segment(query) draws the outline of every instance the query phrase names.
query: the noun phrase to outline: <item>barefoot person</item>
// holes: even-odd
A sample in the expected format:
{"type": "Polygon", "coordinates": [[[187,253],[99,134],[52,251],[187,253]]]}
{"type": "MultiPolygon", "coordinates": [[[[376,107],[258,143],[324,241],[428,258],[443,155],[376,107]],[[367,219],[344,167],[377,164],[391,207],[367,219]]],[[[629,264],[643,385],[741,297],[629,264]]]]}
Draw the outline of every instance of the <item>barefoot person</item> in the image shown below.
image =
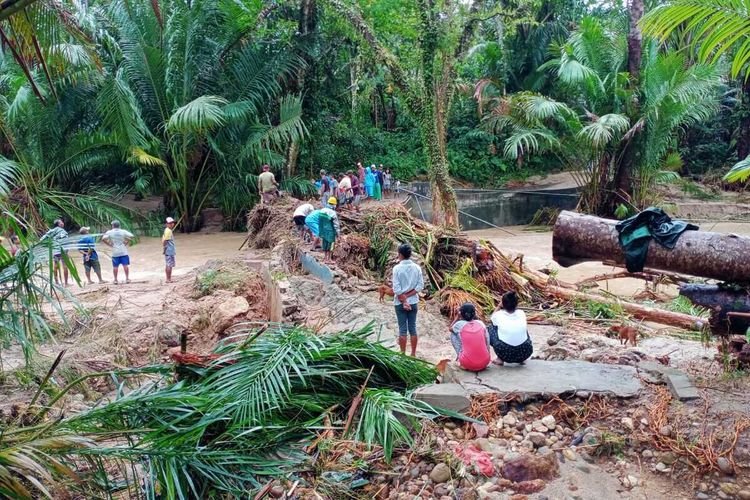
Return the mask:
{"type": "Polygon", "coordinates": [[[459,363],[462,369],[477,372],[484,370],[490,363],[490,338],[485,324],[477,318],[475,306],[470,303],[464,303],[459,310],[460,319],[451,326],[451,342],[457,354],[459,363]]]}
{"type": "Polygon", "coordinates": [[[165,266],[166,282],[171,284],[172,271],[175,266],[175,261],[176,251],[173,232],[175,225],[175,220],[171,217],[166,217],[166,226],[162,238],[163,250],[163,254],[165,258],[165,266]]]}
{"type": "Polygon", "coordinates": [[[493,363],[500,365],[504,363],[517,363],[522,364],[533,354],[533,346],[528,331],[526,317],[524,311],[517,309],[518,299],[516,292],[508,291],[502,297],[502,308],[494,312],[491,317],[493,326],[490,336],[491,344],[498,358],[493,363]]]}
{"type": "Polygon", "coordinates": [[[82,236],[78,241],[78,251],[82,255],[85,274],[88,284],[92,284],[94,283],[91,278],[91,271],[94,270],[100,284],[105,282],[103,281],[101,273],[101,268],[98,254],[96,250],[94,237],[89,235],[90,228],[85,226],[80,228],[80,233],[82,236]]]}
{"type": "Polygon", "coordinates": [[[64,255],[68,255],[63,246],[68,237],[68,233],[64,228],[64,221],[59,218],[53,222],[53,226],[40,239],[39,241],[50,240],[52,244],[53,266],[54,277],[55,283],[60,284],[61,280],[60,278],[61,270],[64,277],[64,286],[68,287],[69,277],[69,271],[67,266],[63,261],[64,255]]]}
{"type": "Polygon", "coordinates": [[[398,258],[399,262],[393,269],[392,282],[393,286],[395,311],[398,323],[399,335],[398,343],[402,354],[406,352],[407,332],[410,336],[411,356],[416,356],[417,338],[416,322],[419,298],[418,294],[425,287],[421,268],[411,260],[412,250],[411,246],[407,244],[401,244],[398,248],[398,258]]]}
{"type": "Polygon", "coordinates": [[[113,248],[112,257],[114,283],[118,285],[118,274],[119,266],[123,267],[126,283],[130,283],[129,276],[129,269],[130,261],[127,248],[134,237],[134,235],[128,231],[121,228],[118,219],[111,222],[112,229],[103,234],[102,242],[113,248]]]}

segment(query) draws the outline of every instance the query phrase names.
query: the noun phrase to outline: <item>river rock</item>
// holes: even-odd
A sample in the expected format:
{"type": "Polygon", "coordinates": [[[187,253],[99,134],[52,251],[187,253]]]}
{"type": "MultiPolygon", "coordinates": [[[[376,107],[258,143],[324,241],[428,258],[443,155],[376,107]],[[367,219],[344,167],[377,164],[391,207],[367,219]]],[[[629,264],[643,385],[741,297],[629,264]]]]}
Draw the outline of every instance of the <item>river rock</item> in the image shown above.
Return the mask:
{"type": "Polygon", "coordinates": [[[250,307],[249,303],[244,297],[238,296],[234,296],[228,298],[215,307],[210,316],[210,319],[215,331],[220,334],[232,325],[234,319],[244,315],[249,311],[250,307]]]}
{"type": "Polygon", "coordinates": [[[514,414],[512,413],[508,413],[502,417],[502,422],[508,426],[512,427],[516,425],[517,424],[517,420],[514,414]]]}
{"type": "Polygon", "coordinates": [[[656,464],[655,469],[660,472],[663,472],[667,470],[668,468],[669,467],[665,464],[661,462],[660,462],[656,464]]]}
{"type": "Polygon", "coordinates": [[[446,482],[450,480],[451,476],[451,470],[449,466],[445,463],[442,462],[435,465],[435,466],[430,473],[429,477],[433,482],[438,484],[446,482]]]}
{"type": "Polygon", "coordinates": [[[621,483],[627,488],[633,488],[639,485],[640,481],[636,476],[630,475],[628,475],[620,479],[621,483]]]}
{"type": "Polygon", "coordinates": [[[546,437],[544,434],[537,432],[532,432],[527,435],[527,439],[533,443],[535,447],[540,447],[545,445],[546,441],[546,437]]]}
{"type": "Polygon", "coordinates": [[[737,493],[737,497],[741,500],[750,500],[750,490],[741,490],[737,493]]]}
{"type": "Polygon", "coordinates": [[[717,460],[717,465],[720,470],[725,474],[730,475],[734,473],[733,467],[729,461],[726,457],[719,457],[717,460]]]}
{"type": "Polygon", "coordinates": [[[568,448],[563,448],[562,453],[566,460],[573,461],[577,461],[578,457],[576,453],[572,449],[568,448]]]}
{"type": "Polygon", "coordinates": [[[648,459],[653,458],[654,454],[652,450],[648,449],[646,449],[641,452],[642,457],[648,459]]]}
{"type": "Polygon", "coordinates": [[[628,417],[623,417],[621,420],[622,425],[628,429],[628,430],[633,431],[635,426],[634,427],[634,422],[632,418],[628,417]]]}
{"type": "Polygon", "coordinates": [[[670,452],[664,452],[666,453],[662,453],[659,457],[659,461],[667,465],[672,465],[676,462],[678,458],[674,453],[670,452]]]}
{"type": "Polygon", "coordinates": [[[556,421],[554,416],[552,415],[546,415],[541,419],[541,423],[550,431],[555,430],[556,426],[556,421]]]}
{"type": "Polygon", "coordinates": [[[459,427],[454,430],[453,429],[453,434],[456,439],[460,440],[464,438],[464,431],[459,427]]]}
{"type": "Polygon", "coordinates": [[[659,430],[660,435],[667,437],[671,436],[672,434],[672,427],[668,425],[663,425],[659,430]]]}
{"type": "Polygon", "coordinates": [[[472,425],[473,428],[477,437],[480,438],[486,438],[489,434],[489,428],[486,424],[474,422],[472,425]]]}
{"type": "Polygon", "coordinates": [[[525,481],[531,481],[537,479],[553,479],[559,475],[559,467],[557,458],[554,452],[551,451],[545,454],[523,454],[506,461],[503,467],[502,472],[503,477],[517,483],[525,481]]]}
{"type": "Polygon", "coordinates": [[[723,492],[730,496],[734,496],[738,494],[740,490],[740,487],[733,483],[725,482],[724,483],[720,483],[719,487],[723,492]]]}
{"type": "Polygon", "coordinates": [[[279,485],[274,485],[269,492],[269,495],[274,498],[281,498],[285,493],[285,489],[283,486],[279,485]]]}

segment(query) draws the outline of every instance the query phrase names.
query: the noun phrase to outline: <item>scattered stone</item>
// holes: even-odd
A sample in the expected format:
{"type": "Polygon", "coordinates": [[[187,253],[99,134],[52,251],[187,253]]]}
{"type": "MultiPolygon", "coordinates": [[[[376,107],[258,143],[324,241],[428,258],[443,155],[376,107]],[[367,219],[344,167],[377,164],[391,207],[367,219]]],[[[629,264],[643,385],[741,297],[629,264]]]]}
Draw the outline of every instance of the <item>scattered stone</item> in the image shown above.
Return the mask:
{"type": "Polygon", "coordinates": [[[547,426],[543,424],[540,420],[539,420],[532,422],[530,430],[528,427],[529,427],[527,424],[527,432],[531,432],[531,431],[543,433],[547,433],[549,430],[547,426]]]}
{"type": "Polygon", "coordinates": [[[719,457],[717,460],[717,465],[721,471],[725,474],[730,475],[734,473],[733,467],[729,461],[726,457],[719,457]]]}
{"type": "Polygon", "coordinates": [[[477,437],[480,438],[486,438],[489,434],[489,428],[486,424],[473,422],[472,425],[473,428],[477,437]]]}
{"type": "Polygon", "coordinates": [[[464,439],[464,434],[463,430],[459,427],[452,431],[455,438],[459,440],[464,439]]]}
{"type": "Polygon", "coordinates": [[[670,452],[664,452],[666,453],[662,453],[659,457],[659,461],[667,465],[672,465],[676,462],[678,458],[674,453],[670,452]]]}
{"type": "Polygon", "coordinates": [[[711,497],[707,494],[703,492],[698,492],[695,497],[696,497],[697,500],[709,500],[710,498],[711,497]]]}
{"type": "Polygon", "coordinates": [[[572,449],[568,448],[563,448],[562,453],[566,460],[573,461],[577,461],[578,457],[576,453],[572,449]]]}
{"type": "Polygon", "coordinates": [[[691,382],[685,373],[678,372],[666,374],[667,384],[674,397],[681,401],[693,400],[699,398],[699,394],[697,389],[691,382]]]}
{"type": "Polygon", "coordinates": [[[504,415],[502,419],[503,423],[509,426],[515,426],[517,422],[517,421],[516,417],[511,413],[507,413],[509,414],[504,415]]]}
{"type": "Polygon", "coordinates": [[[232,325],[234,319],[240,316],[244,316],[250,309],[248,301],[244,297],[238,296],[233,296],[223,301],[215,308],[211,314],[211,322],[214,326],[215,331],[220,334],[232,325]]]}
{"type": "Polygon", "coordinates": [[[446,464],[441,462],[437,464],[429,474],[430,479],[435,483],[444,483],[450,480],[451,476],[451,472],[450,467],[446,464]]]}
{"type": "Polygon", "coordinates": [[[620,480],[624,487],[629,488],[633,488],[639,485],[640,480],[635,476],[629,475],[626,476],[621,478],[620,479],[620,480]]]}
{"type": "Polygon", "coordinates": [[[580,463],[576,465],[576,468],[585,473],[589,473],[591,472],[591,468],[586,464],[584,463],[580,463]]]}
{"type": "Polygon", "coordinates": [[[269,492],[270,496],[274,498],[281,498],[285,493],[285,488],[282,486],[277,484],[273,486],[269,492]]]}
{"type": "MultiPolygon", "coordinates": [[[[458,426],[455,422],[451,421],[447,421],[445,425],[446,428],[452,430],[456,429],[458,426]]],[[[444,384],[439,384],[442,385],[444,384]]]]}
{"type": "Polygon", "coordinates": [[[741,500],[750,500],[750,490],[741,490],[737,493],[737,497],[741,500]]]}
{"type": "Polygon", "coordinates": [[[658,462],[655,467],[657,471],[662,472],[666,471],[668,468],[669,467],[665,464],[661,462],[658,462]]]}
{"type": "Polygon", "coordinates": [[[659,430],[660,435],[667,437],[671,436],[672,434],[672,427],[669,425],[663,425],[659,430]]]}
{"type": "Polygon", "coordinates": [[[545,480],[539,479],[524,481],[514,485],[514,489],[517,493],[522,494],[529,494],[538,492],[545,488],[546,484],[545,480]]]}
{"type": "Polygon", "coordinates": [[[414,395],[415,399],[422,401],[436,407],[461,412],[467,411],[471,406],[471,402],[468,391],[459,384],[444,383],[440,384],[433,384],[421,387],[415,391],[414,395]]]}
{"type": "Polygon", "coordinates": [[[546,415],[541,419],[541,423],[550,431],[555,430],[556,426],[556,421],[554,416],[552,415],[546,415]]]}
{"type": "Polygon", "coordinates": [[[527,439],[533,443],[535,447],[540,447],[546,445],[546,437],[544,434],[537,432],[532,432],[527,435],[527,439]]]}
{"type": "Polygon", "coordinates": [[[740,490],[740,487],[733,483],[725,482],[719,484],[721,490],[725,493],[730,496],[734,496],[738,494],[740,490]]]}
{"type": "Polygon", "coordinates": [[[643,458],[647,458],[647,459],[655,457],[653,451],[649,450],[650,449],[644,449],[641,454],[643,458]]]}
{"type": "Polygon", "coordinates": [[[523,454],[509,460],[504,464],[502,471],[502,475],[506,478],[516,483],[526,481],[530,481],[536,479],[551,479],[557,477],[559,473],[559,467],[557,458],[554,452],[549,452],[545,454],[523,454]]]}
{"type": "Polygon", "coordinates": [[[633,419],[629,417],[622,417],[621,422],[628,430],[633,431],[635,427],[633,419]]]}

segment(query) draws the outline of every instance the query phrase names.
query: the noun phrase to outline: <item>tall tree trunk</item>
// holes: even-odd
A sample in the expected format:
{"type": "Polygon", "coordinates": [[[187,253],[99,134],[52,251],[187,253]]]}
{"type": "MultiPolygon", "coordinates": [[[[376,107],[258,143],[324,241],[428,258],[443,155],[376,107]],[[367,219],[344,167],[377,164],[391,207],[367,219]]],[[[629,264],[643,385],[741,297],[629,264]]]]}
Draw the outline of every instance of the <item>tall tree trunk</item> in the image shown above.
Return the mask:
{"type": "Polygon", "coordinates": [[[742,88],[743,91],[741,99],[743,111],[743,116],[740,122],[738,139],[737,144],[737,152],[738,160],[742,161],[750,155],[750,78],[744,81],[742,88]]]}
{"type": "Polygon", "coordinates": [[[434,224],[444,224],[451,227],[459,227],[458,221],[457,202],[455,192],[451,185],[451,181],[449,173],[449,163],[447,159],[445,145],[444,124],[438,124],[440,114],[431,106],[425,106],[420,117],[420,129],[424,153],[427,161],[432,199],[432,220],[434,224]]]}
{"type": "Polygon", "coordinates": [[[386,108],[386,130],[391,131],[395,130],[396,126],[397,112],[396,107],[396,103],[392,93],[391,93],[388,98],[389,103],[386,108]]]}
{"type": "Polygon", "coordinates": [[[357,114],[357,109],[359,105],[359,96],[358,91],[360,71],[361,61],[361,57],[358,51],[351,59],[349,64],[350,74],[351,104],[351,117],[353,122],[356,118],[357,114]]]}
{"type": "Polygon", "coordinates": [[[299,143],[296,141],[292,141],[289,145],[287,151],[287,160],[285,172],[285,178],[290,178],[296,175],[297,171],[297,167],[299,155],[299,143]]]}
{"type": "MultiPolygon", "coordinates": [[[[633,134],[627,142],[622,146],[618,152],[619,161],[615,161],[616,169],[612,186],[612,192],[608,199],[607,207],[599,211],[603,215],[614,210],[618,203],[629,201],[629,197],[633,191],[633,174],[641,157],[641,138],[645,130],[641,129],[633,134]]],[[[638,100],[636,94],[639,85],[642,56],[642,34],[639,23],[644,14],[644,0],[630,0],[629,5],[630,29],[627,39],[628,49],[627,67],[629,74],[629,86],[633,93],[630,116],[636,119],[640,117],[638,100]]]]}

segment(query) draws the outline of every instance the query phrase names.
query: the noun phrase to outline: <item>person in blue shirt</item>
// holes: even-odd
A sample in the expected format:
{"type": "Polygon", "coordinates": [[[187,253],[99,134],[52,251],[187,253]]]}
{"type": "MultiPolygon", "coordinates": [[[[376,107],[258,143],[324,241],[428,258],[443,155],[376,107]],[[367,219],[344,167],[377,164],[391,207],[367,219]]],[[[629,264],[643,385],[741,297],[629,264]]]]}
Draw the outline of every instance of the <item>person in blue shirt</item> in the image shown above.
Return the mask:
{"type": "Polygon", "coordinates": [[[91,270],[93,269],[97,276],[99,283],[104,283],[101,274],[101,268],[98,254],[96,250],[94,237],[89,235],[90,227],[80,227],[80,233],[82,236],[78,241],[78,249],[83,257],[83,263],[86,277],[89,285],[94,283],[91,278],[91,270]]]}

